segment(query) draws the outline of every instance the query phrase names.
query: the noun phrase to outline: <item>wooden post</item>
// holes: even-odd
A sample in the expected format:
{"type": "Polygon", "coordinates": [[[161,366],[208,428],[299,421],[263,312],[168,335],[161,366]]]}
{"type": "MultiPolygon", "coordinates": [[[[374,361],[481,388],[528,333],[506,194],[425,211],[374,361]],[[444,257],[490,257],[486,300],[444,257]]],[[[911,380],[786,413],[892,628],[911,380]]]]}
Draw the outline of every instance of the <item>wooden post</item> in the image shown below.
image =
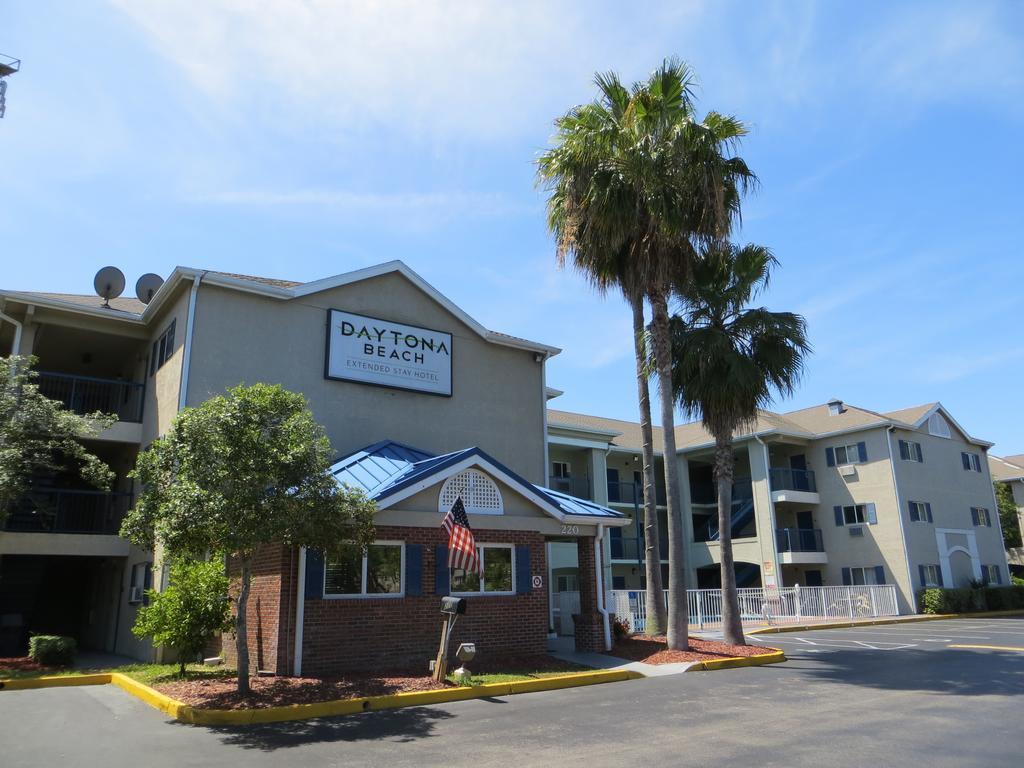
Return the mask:
{"type": "Polygon", "coordinates": [[[449,640],[450,622],[452,617],[446,616],[442,621],[440,644],[434,667],[433,679],[438,682],[444,682],[447,675],[447,648],[449,640]]]}

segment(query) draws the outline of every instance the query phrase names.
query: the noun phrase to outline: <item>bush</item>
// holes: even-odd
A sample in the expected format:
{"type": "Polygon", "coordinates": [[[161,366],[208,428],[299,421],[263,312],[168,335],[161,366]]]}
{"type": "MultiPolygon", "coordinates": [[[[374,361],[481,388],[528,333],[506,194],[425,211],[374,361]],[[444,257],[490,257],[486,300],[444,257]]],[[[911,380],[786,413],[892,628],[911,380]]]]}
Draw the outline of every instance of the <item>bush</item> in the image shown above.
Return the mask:
{"type": "Polygon", "coordinates": [[[155,644],[169,646],[178,652],[181,675],[185,673],[185,663],[195,661],[215,632],[230,630],[232,623],[228,593],[229,583],[221,560],[215,558],[207,562],[182,559],[174,563],[171,568],[169,585],[161,593],[151,590],[146,593],[151,603],[140,608],[132,633],[139,637],[150,637],[155,644]]]}
{"type": "Polygon", "coordinates": [[[70,637],[51,635],[35,635],[30,638],[29,645],[29,657],[40,664],[52,666],[70,666],[74,661],[77,645],[76,640],[70,637]]]}
{"type": "Polygon", "coordinates": [[[1024,586],[1015,585],[1009,586],[946,589],[932,588],[921,590],[918,594],[919,605],[923,613],[932,614],[967,613],[973,612],[1024,609],[1024,586]]]}
{"type": "Polygon", "coordinates": [[[616,641],[627,640],[631,633],[631,627],[628,619],[623,619],[615,618],[612,624],[613,633],[616,641]]]}

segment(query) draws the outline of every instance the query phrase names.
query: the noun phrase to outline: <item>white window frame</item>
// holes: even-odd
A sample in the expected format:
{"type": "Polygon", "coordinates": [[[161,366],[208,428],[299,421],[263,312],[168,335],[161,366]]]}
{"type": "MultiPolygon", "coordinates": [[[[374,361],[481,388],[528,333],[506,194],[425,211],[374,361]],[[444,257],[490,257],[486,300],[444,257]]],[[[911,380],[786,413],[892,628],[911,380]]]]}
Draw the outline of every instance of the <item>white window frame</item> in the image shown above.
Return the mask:
{"type": "Polygon", "coordinates": [[[864,567],[851,567],[850,572],[851,586],[877,586],[875,566],[866,566],[864,567]],[[862,582],[858,585],[855,575],[859,571],[861,574],[862,582]],[[869,572],[871,581],[867,581],[869,572]]]}
{"type": "Polygon", "coordinates": [[[839,446],[834,448],[835,462],[837,466],[848,466],[860,463],[860,453],[858,443],[839,446]],[[847,460],[841,461],[838,454],[841,449],[847,460]],[[855,458],[850,460],[851,455],[855,458]]]}
{"type": "Polygon", "coordinates": [[[909,504],[915,507],[917,514],[917,519],[914,518],[914,512],[910,510],[910,522],[923,523],[927,524],[933,522],[928,519],[928,510],[926,502],[908,500],[909,504]]]}
{"type": "MultiPolygon", "coordinates": [[[[515,545],[504,543],[476,543],[478,558],[482,556],[481,566],[486,565],[486,549],[505,549],[510,552],[511,568],[511,591],[484,591],[485,585],[485,579],[482,574],[479,579],[479,590],[470,592],[458,592],[453,589],[449,592],[454,596],[468,597],[514,596],[516,592],[516,568],[515,545]]],[[[453,583],[454,579],[452,571],[455,569],[449,569],[449,584],[453,583]]],[[[481,572],[485,569],[481,567],[481,572]]]]}
{"type": "Polygon", "coordinates": [[[997,564],[989,565],[985,565],[981,565],[983,581],[988,585],[1001,586],[1001,578],[992,578],[995,576],[1002,576],[997,564]]]}
{"type": "Polygon", "coordinates": [[[559,479],[571,479],[571,464],[569,461],[553,460],[552,463],[552,477],[559,479]],[[560,470],[564,474],[558,474],[560,470]]]}
{"type": "Polygon", "coordinates": [[[924,584],[925,588],[938,588],[942,586],[941,581],[941,567],[936,564],[921,564],[924,575],[924,584]]]}
{"type": "Polygon", "coordinates": [[[397,599],[405,597],[406,581],[406,542],[398,540],[374,540],[370,546],[378,545],[385,546],[399,546],[401,551],[400,562],[400,591],[396,593],[367,593],[367,584],[368,551],[362,555],[361,570],[361,593],[332,593],[327,591],[327,568],[330,560],[325,555],[324,562],[322,585],[322,594],[324,599],[341,600],[356,599],[397,599]]]}
{"type": "Polygon", "coordinates": [[[133,605],[137,605],[144,602],[145,579],[146,569],[152,569],[154,563],[150,562],[141,562],[133,564],[131,572],[128,604],[133,605]],[[140,597],[137,599],[132,599],[131,591],[136,588],[140,589],[140,597]],[[135,580],[138,575],[138,582],[135,580]]]}
{"type": "Polygon", "coordinates": [[[919,442],[910,440],[900,440],[900,442],[906,445],[908,454],[907,458],[900,458],[904,461],[912,461],[920,463],[923,461],[923,455],[921,445],[919,442]]]}
{"type": "Polygon", "coordinates": [[[868,521],[867,516],[867,504],[857,504],[853,505],[843,505],[843,512],[844,526],[871,525],[868,521]],[[852,522],[847,519],[847,511],[853,509],[854,520],[852,522]],[[861,510],[863,520],[857,520],[857,509],[861,510]]]}
{"type": "Polygon", "coordinates": [[[963,463],[961,458],[961,468],[965,471],[973,471],[978,473],[982,473],[980,455],[963,450],[962,455],[966,455],[969,459],[970,467],[963,467],[963,463]]]}
{"type": "Polygon", "coordinates": [[[992,518],[990,510],[988,508],[976,507],[972,507],[972,523],[976,513],[978,522],[973,527],[992,527],[992,518]]]}

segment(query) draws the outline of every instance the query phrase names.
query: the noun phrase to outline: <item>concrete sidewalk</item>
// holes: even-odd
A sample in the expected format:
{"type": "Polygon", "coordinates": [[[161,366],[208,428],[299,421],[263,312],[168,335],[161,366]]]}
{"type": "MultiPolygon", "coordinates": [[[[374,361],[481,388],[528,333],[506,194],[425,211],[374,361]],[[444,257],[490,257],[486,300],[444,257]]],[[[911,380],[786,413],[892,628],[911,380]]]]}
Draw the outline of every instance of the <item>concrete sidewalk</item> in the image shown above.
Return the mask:
{"type": "Polygon", "coordinates": [[[637,672],[647,677],[656,677],[674,675],[684,673],[698,662],[661,664],[657,665],[623,659],[606,654],[575,651],[573,637],[559,637],[548,641],[548,652],[554,657],[577,664],[597,669],[616,670],[624,670],[637,672]]]}

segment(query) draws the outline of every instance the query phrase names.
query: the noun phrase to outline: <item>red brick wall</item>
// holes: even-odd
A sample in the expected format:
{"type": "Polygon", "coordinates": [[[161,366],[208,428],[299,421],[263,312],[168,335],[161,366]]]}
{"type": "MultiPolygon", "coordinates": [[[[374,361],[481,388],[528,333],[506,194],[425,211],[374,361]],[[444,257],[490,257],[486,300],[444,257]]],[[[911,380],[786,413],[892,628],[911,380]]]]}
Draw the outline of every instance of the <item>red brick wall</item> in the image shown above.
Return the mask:
{"type": "MultiPolygon", "coordinates": [[[[437,654],[441,628],[440,595],[435,594],[435,547],[448,542],[441,528],[414,528],[377,526],[377,538],[419,544],[423,546],[422,596],[393,599],[306,599],[303,644],[303,675],[324,676],[348,670],[427,670],[429,661],[437,654]]],[[[477,658],[482,661],[512,655],[519,656],[545,653],[549,614],[546,581],[547,570],[543,535],[528,531],[477,531],[478,543],[508,543],[518,546],[529,546],[531,575],[545,575],[545,585],[524,595],[504,596],[476,596],[468,598],[467,613],[458,619],[450,647],[453,653],[459,642],[474,642],[477,646],[477,658]]]]}

